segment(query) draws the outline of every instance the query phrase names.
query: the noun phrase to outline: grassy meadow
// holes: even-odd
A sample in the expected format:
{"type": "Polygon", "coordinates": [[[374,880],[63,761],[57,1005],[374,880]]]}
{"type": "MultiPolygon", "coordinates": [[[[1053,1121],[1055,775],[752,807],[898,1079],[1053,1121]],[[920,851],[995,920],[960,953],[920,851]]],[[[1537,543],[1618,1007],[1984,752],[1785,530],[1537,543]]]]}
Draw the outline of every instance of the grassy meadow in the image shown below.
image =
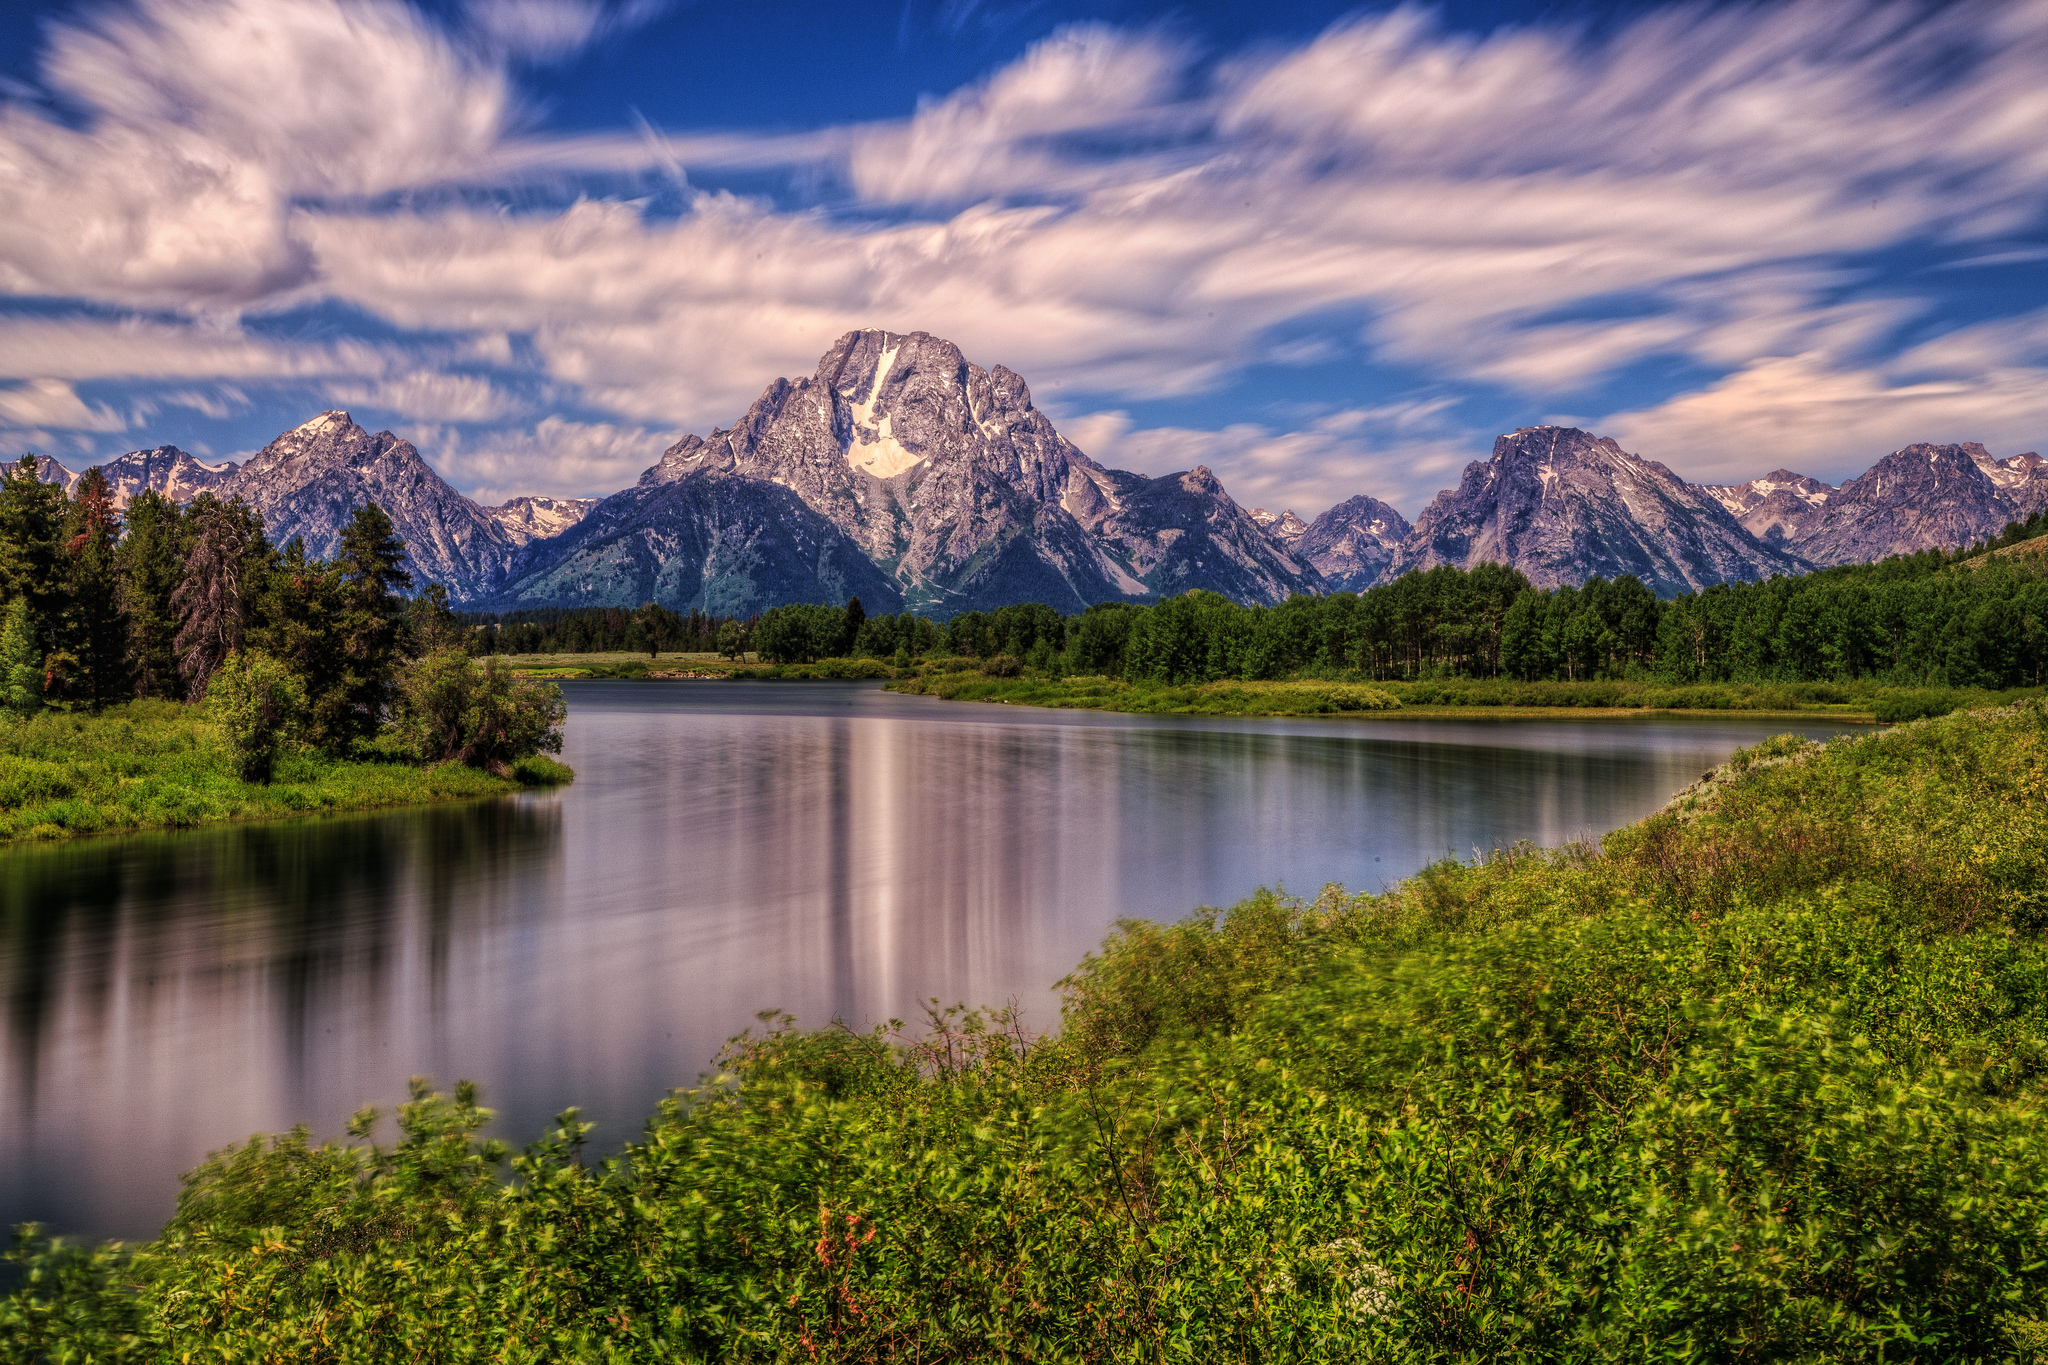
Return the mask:
{"type": "Polygon", "coordinates": [[[134,701],[94,713],[47,710],[29,719],[0,721],[0,842],[348,811],[501,794],[529,784],[568,780],[569,769],[543,756],[520,760],[509,778],[454,763],[422,767],[391,754],[350,761],[300,749],[281,756],[273,782],[264,786],[240,781],[233,758],[203,706],[166,701],[134,701]]]}
{"type": "Polygon", "coordinates": [[[2037,702],[1922,722],[1823,745],[1785,736],[1742,753],[1655,815],[1587,847],[1502,849],[1478,861],[1441,863],[1382,894],[1265,895],[1171,925],[1128,921],[1067,979],[1059,1031],[1037,1037],[1009,1014],[940,1011],[916,1027],[805,1032],[776,1017],[729,1045],[716,1074],[672,1096],[622,1148],[569,1112],[517,1156],[487,1138],[479,1095],[417,1085],[391,1130],[366,1111],[347,1140],[255,1139],[202,1165],[158,1240],[136,1247],[68,1247],[31,1234],[19,1252],[23,1287],[0,1304],[0,1356],[11,1360],[406,1361],[1921,1361],[2038,1359],[2048,1332],[2048,708],[2037,702]]]}

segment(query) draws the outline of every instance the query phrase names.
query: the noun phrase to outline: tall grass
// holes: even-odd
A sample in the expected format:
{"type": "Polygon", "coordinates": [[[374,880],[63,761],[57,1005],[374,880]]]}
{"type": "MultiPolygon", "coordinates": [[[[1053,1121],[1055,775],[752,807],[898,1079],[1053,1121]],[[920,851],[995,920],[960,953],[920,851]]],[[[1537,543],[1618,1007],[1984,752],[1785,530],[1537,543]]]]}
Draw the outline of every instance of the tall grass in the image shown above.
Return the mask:
{"type": "Polygon", "coordinates": [[[1787,736],[1742,754],[1658,814],[1588,847],[1504,849],[1473,863],[1442,862],[1383,895],[1257,898],[1172,925],[1129,921],[1068,979],[1061,1032],[1034,1039],[1005,1014],[938,1013],[920,1029],[801,1031],[782,1019],[732,1043],[718,1075],[673,1097],[615,1158],[595,1161],[574,1111],[519,1157],[476,1136],[488,1116],[467,1088],[401,1105],[396,1145],[255,1139],[197,1170],[162,1237],[142,1248],[68,1249],[32,1236],[21,1253],[27,1284],[0,1308],[0,1354],[11,1360],[1198,1361],[1917,1361],[2020,1358],[2043,1338],[2048,1281],[2048,947],[2048,713],[2038,704],[1947,718],[1823,746],[1787,736]]]}
{"type": "Polygon", "coordinates": [[[566,781],[569,770],[546,759],[523,761],[515,781],[454,764],[425,768],[403,761],[345,761],[306,751],[289,752],[279,758],[272,784],[256,785],[239,780],[235,763],[203,707],[163,701],[136,701],[93,715],[48,711],[24,721],[0,721],[0,841],[48,838],[403,805],[516,791],[522,781],[566,781]]]}

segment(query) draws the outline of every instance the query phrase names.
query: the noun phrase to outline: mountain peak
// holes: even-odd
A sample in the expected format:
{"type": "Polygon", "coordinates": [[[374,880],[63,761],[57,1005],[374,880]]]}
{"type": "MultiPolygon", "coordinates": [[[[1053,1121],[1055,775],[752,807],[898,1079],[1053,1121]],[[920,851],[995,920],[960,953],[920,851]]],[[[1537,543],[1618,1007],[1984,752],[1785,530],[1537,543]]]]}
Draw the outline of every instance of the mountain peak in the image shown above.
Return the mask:
{"type": "Polygon", "coordinates": [[[1151,542],[1151,524],[1122,515],[1143,480],[1100,469],[1074,448],[1034,406],[1024,378],[1000,364],[985,369],[969,360],[955,343],[928,333],[866,328],[845,333],[824,353],[811,377],[774,380],[732,428],[680,439],[640,480],[641,488],[712,474],[730,474],[781,485],[849,535],[870,559],[892,571],[911,609],[944,612],[1036,599],[1068,609],[1187,587],[1216,586],[1272,602],[1317,581],[1258,534],[1206,467],[1173,477],[1188,503],[1143,496],[1148,513],[1191,518],[1181,547],[1168,554],[1151,542]]]}
{"type": "Polygon", "coordinates": [[[1491,461],[1469,465],[1459,488],[1441,493],[1418,520],[1386,573],[1445,564],[1505,563],[1515,566],[1539,586],[1552,587],[1630,573],[1661,594],[1797,571],[1799,561],[1755,539],[1714,495],[1681,479],[1661,463],[1625,451],[1615,440],[1576,428],[1536,425],[1499,436],[1491,461]]]}

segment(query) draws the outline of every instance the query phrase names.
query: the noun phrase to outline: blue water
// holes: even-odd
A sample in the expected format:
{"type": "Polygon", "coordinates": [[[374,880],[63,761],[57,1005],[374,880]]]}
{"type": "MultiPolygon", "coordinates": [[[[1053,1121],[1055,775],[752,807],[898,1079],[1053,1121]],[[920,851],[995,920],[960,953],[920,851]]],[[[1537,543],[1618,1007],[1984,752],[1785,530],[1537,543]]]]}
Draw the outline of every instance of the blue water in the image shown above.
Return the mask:
{"type": "Polygon", "coordinates": [[[402,1100],[409,1075],[478,1079],[509,1141],[529,1141],[558,1109],[579,1103],[614,1143],[632,1135],[663,1093],[707,1071],[723,1040],[777,1008],[814,1023],[915,1017],[923,1000],[1013,1003],[1041,1030],[1057,1023],[1053,985],[1124,916],[1171,918],[1273,885],[1310,897],[1327,882],[1374,890],[1433,861],[1528,839],[1544,845],[1593,836],[1647,813],[1737,747],[1789,728],[1824,736],[1844,725],[1617,716],[1573,721],[1135,718],[900,697],[868,684],[570,682],[566,753],[579,779],[560,792],[367,816],[19,848],[0,854],[6,1003],[0,1077],[11,1125],[0,1173],[0,1216],[93,1236],[149,1236],[173,1207],[179,1176],[211,1149],[301,1122],[332,1136],[359,1105],[402,1100]]]}

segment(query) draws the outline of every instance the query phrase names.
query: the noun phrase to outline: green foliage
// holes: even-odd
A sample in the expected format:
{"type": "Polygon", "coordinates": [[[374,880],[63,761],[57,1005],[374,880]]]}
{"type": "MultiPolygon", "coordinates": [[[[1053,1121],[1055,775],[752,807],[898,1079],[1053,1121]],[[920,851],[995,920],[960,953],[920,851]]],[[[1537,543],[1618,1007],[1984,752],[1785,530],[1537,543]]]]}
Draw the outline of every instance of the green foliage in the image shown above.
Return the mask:
{"type": "Polygon", "coordinates": [[[427,656],[408,665],[399,678],[395,730],[403,750],[424,762],[459,762],[505,775],[511,772],[516,761],[544,752],[560,753],[565,706],[558,685],[518,678],[496,656],[475,662],[459,651],[427,656]]]}
{"type": "Polygon", "coordinates": [[[95,715],[46,710],[24,724],[0,727],[0,840],[61,837],[150,828],[176,828],[234,820],[279,818],[495,795],[515,790],[513,783],[458,764],[425,769],[391,761],[346,762],[311,750],[282,750],[268,786],[243,782],[235,755],[219,725],[202,705],[146,700],[112,706],[95,715]]]}
{"type": "Polygon", "coordinates": [[[187,693],[179,671],[175,640],[180,620],[172,601],[183,577],[191,530],[179,506],[154,490],[138,491],[126,509],[125,532],[115,552],[120,598],[128,623],[128,663],[137,696],[182,700],[187,693]]]}
{"type": "Polygon", "coordinates": [[[211,678],[206,697],[209,712],[219,727],[234,758],[239,778],[245,782],[268,784],[271,780],[279,753],[292,742],[304,716],[305,696],[296,679],[280,663],[257,650],[231,652],[211,678]]]}
{"type": "Polygon", "coordinates": [[[1250,682],[1226,680],[1195,685],[1135,684],[1105,677],[1021,678],[1019,660],[998,656],[969,671],[935,671],[891,684],[895,690],[960,700],[998,701],[1029,705],[1158,714],[1307,715],[1398,710],[1402,704],[1385,689],[1361,683],[1317,680],[1250,682]]]}
{"type": "Polygon", "coordinates": [[[749,631],[740,621],[728,619],[719,626],[716,637],[716,648],[721,657],[732,660],[740,660],[749,646],[749,631]]]}
{"type": "Polygon", "coordinates": [[[1109,1361],[1866,1361],[2030,1359],[2044,1349],[2039,1306],[2048,1290],[2048,942],[2048,708],[2029,703],[1822,745],[1785,735],[1745,753],[1659,813],[1590,847],[1512,850],[1436,866],[1383,894],[1295,900],[1273,892],[1172,925],[1130,921],[1068,979],[1061,1033],[1034,1039],[1011,1015],[934,1011],[921,1031],[803,1032],[781,1018],[730,1045],[716,1077],[665,1102],[641,1136],[599,1161],[574,1110],[517,1158],[483,1139],[476,1094],[414,1088],[391,1145],[311,1141],[303,1132],[219,1154],[196,1172],[163,1235],[137,1249],[70,1249],[33,1234],[17,1253],[23,1284],[0,1308],[0,1354],[9,1359],[808,1361],[1091,1359],[1109,1361]]]}
{"type": "Polygon", "coordinates": [[[43,698],[41,656],[36,647],[34,626],[27,598],[16,597],[6,608],[4,626],[0,626],[0,707],[18,716],[30,716],[41,708],[43,698]]]}

